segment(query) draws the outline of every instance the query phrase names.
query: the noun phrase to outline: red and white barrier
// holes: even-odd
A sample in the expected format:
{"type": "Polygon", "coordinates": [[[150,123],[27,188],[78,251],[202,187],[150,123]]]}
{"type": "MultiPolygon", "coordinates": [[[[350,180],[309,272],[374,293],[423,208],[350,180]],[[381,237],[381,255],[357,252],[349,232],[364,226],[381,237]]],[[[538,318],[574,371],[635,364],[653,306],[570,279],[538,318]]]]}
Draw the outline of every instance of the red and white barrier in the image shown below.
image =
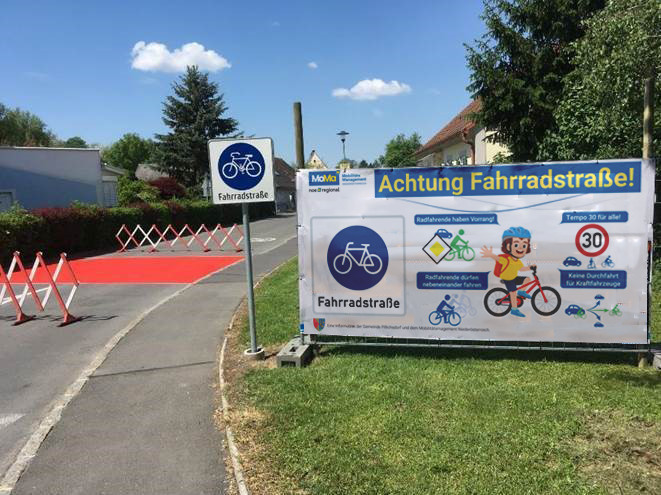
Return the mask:
{"type": "Polygon", "coordinates": [[[187,224],[178,231],[170,224],[162,231],[154,224],[146,231],[138,224],[132,230],[123,224],[115,236],[120,246],[118,252],[123,252],[130,248],[141,248],[149,246],[149,252],[157,251],[161,243],[173,250],[178,243],[186,250],[190,250],[192,244],[196,243],[205,252],[212,250],[209,246],[213,243],[221,251],[228,242],[237,252],[242,250],[240,244],[244,237],[243,233],[239,225],[235,224],[227,230],[219,223],[211,231],[203,223],[198,229],[194,230],[187,224]],[[206,240],[201,239],[206,234],[206,240]],[[191,236],[187,240],[185,236],[191,236]]]}
{"type": "Polygon", "coordinates": [[[16,315],[14,326],[34,319],[35,315],[27,315],[22,309],[29,292],[38,310],[43,311],[51,295],[53,293],[63,314],[63,319],[59,326],[63,326],[81,320],[70,313],[69,309],[79,285],[78,281],[67,259],[66,253],[62,253],[53,275],[50,271],[44,260],[41,252],[36,253],[35,261],[29,273],[25,269],[18,251],[13,254],[10,266],[6,273],[0,265],[0,305],[12,303],[15,309],[16,315]],[[70,276],[72,287],[65,301],[57,284],[58,279],[63,269],[67,270],[70,276]],[[34,286],[42,284],[35,279],[40,266],[46,278],[46,287],[38,288],[34,286]],[[15,272],[23,274],[25,280],[20,282],[11,282],[12,276],[15,272]],[[11,285],[18,285],[24,283],[23,291],[18,296],[11,285]],[[39,292],[46,292],[42,300],[39,296],[39,292]],[[5,293],[9,296],[5,299],[5,293]]]}

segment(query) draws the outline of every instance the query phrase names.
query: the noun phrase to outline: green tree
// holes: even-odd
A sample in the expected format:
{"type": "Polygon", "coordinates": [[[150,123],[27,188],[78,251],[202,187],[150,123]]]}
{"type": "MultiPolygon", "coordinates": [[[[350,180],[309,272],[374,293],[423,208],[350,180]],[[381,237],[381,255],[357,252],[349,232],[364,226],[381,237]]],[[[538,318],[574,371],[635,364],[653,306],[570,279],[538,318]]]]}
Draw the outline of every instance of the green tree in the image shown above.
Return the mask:
{"type": "Polygon", "coordinates": [[[606,0],[484,0],[483,18],[488,32],[480,39],[474,41],[474,46],[467,45],[467,59],[471,74],[470,92],[482,102],[481,109],[474,117],[480,125],[494,131],[489,140],[507,145],[515,161],[536,160],[539,145],[547,132],[555,128],[554,112],[562,93],[565,76],[573,69],[571,44],[584,34],[584,21],[604,6],[606,0]]]}
{"type": "Polygon", "coordinates": [[[153,161],[155,146],[151,140],[142,138],[138,135],[134,133],[126,133],[117,141],[101,152],[101,156],[102,160],[110,165],[123,168],[127,170],[134,176],[137,168],[139,164],[153,161]]]}
{"type": "Polygon", "coordinates": [[[209,167],[207,145],[207,140],[236,133],[238,124],[233,118],[221,118],[227,110],[222,94],[218,94],[218,84],[209,81],[208,74],[200,72],[196,65],[188,68],[185,74],[171,86],[175,95],[169,96],[163,104],[163,121],[170,129],[170,133],[156,135],[158,142],[158,161],[160,168],[181,183],[190,187],[199,186],[208,172],[209,167]]]}
{"type": "Polygon", "coordinates": [[[12,109],[5,107],[3,104],[0,110],[0,145],[11,146],[49,146],[55,137],[40,118],[30,112],[24,111],[18,108],[12,109]]]}
{"type": "Polygon", "coordinates": [[[421,146],[420,137],[417,133],[413,133],[410,137],[406,137],[403,133],[397,135],[386,144],[385,154],[378,158],[379,166],[390,167],[406,167],[415,166],[416,162],[413,156],[414,152],[418,150],[421,146]]]}
{"type": "Polygon", "coordinates": [[[62,143],[63,147],[72,148],[88,148],[88,145],[84,139],[78,136],[75,136],[68,139],[62,143]]]}
{"type": "MultiPolygon", "coordinates": [[[[544,139],[538,157],[543,160],[594,159],[634,157],[642,156],[642,128],[644,81],[661,68],[661,3],[657,0],[611,0],[607,7],[588,21],[586,35],[576,43],[574,63],[576,68],[568,77],[562,99],[553,115],[559,127],[544,139]]],[[[661,137],[661,112],[656,111],[654,141],[658,144],[661,137]]],[[[655,107],[661,108],[661,86],[657,79],[655,95],[655,107]]]]}

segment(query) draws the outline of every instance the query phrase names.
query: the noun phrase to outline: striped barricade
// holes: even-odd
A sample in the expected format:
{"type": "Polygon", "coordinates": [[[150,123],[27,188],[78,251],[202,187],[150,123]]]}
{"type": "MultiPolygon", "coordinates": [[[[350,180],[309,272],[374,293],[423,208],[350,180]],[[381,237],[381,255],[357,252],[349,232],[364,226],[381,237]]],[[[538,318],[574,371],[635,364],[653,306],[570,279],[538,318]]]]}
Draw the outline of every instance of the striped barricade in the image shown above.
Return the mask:
{"type": "Polygon", "coordinates": [[[44,260],[41,252],[36,253],[36,257],[30,272],[26,271],[20,256],[20,252],[16,251],[13,255],[11,263],[7,273],[0,265],[0,305],[12,303],[16,313],[16,325],[32,320],[36,316],[26,314],[23,309],[27,296],[31,295],[38,311],[43,311],[51,295],[54,295],[63,315],[63,319],[59,326],[64,326],[82,319],[72,315],[69,309],[79,285],[77,278],[67,259],[66,253],[62,253],[54,272],[51,274],[50,270],[44,260]],[[65,301],[57,282],[63,269],[67,271],[71,279],[71,289],[65,301]],[[47,282],[38,282],[36,278],[40,268],[42,268],[42,272],[47,282]],[[12,285],[19,285],[24,284],[23,290],[18,296],[12,285]],[[14,274],[18,275],[18,280],[11,281],[14,274]],[[36,288],[36,285],[47,284],[42,288],[36,288]],[[43,299],[38,294],[45,292],[43,299]]]}
{"type": "Polygon", "coordinates": [[[213,246],[222,251],[226,244],[231,245],[236,252],[243,250],[240,245],[244,237],[243,232],[239,225],[235,224],[228,229],[219,224],[210,230],[204,223],[194,230],[187,223],[178,231],[170,224],[161,231],[155,224],[146,230],[139,224],[130,230],[126,225],[122,225],[116,234],[116,238],[120,246],[118,252],[123,252],[131,248],[143,249],[148,247],[148,252],[158,251],[161,244],[165,244],[167,248],[174,249],[178,243],[184,250],[190,250],[194,242],[205,252],[211,251],[213,246]],[[205,235],[207,240],[202,240],[205,235]]]}

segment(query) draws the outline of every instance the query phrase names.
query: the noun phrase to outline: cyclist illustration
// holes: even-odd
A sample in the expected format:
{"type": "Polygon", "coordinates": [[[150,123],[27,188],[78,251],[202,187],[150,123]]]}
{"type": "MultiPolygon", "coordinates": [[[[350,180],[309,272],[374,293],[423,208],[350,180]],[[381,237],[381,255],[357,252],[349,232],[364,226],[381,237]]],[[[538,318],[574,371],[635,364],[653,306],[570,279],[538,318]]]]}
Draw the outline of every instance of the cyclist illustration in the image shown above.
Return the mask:
{"type": "Polygon", "coordinates": [[[224,177],[228,179],[234,179],[239,173],[246,174],[251,177],[258,177],[262,171],[262,166],[257,161],[251,160],[253,154],[247,154],[241,157],[241,152],[230,152],[231,161],[224,164],[221,169],[221,172],[224,177]]]}
{"type": "Polygon", "coordinates": [[[495,316],[502,316],[511,310],[511,314],[518,317],[526,316],[518,309],[525,299],[530,299],[535,311],[543,315],[553,314],[560,308],[560,297],[558,292],[553,288],[541,285],[536,273],[536,265],[524,266],[522,259],[531,252],[531,232],[523,227],[511,227],[503,232],[501,248],[502,254],[497,255],[493,253],[493,248],[485,246],[481,249],[481,255],[492,259],[496,262],[493,273],[500,278],[506,289],[495,288],[487,293],[484,301],[485,307],[489,313],[495,316]],[[533,271],[533,277],[518,276],[520,271],[533,271]],[[530,293],[535,288],[539,288],[531,297],[530,293]],[[507,302],[506,294],[510,294],[507,302]]]}
{"type": "Polygon", "coordinates": [[[370,253],[368,248],[371,244],[361,244],[362,247],[351,247],[354,243],[348,242],[343,253],[337,255],[333,261],[333,266],[338,273],[343,275],[349,272],[352,268],[354,262],[358,266],[363,268],[368,274],[374,275],[380,272],[383,266],[383,261],[378,255],[370,253]],[[353,253],[360,252],[360,258],[357,258],[353,253]]]}
{"type": "Polygon", "coordinates": [[[451,297],[448,293],[437,307],[436,310],[431,312],[429,316],[429,320],[432,325],[439,325],[441,321],[452,326],[457,326],[461,321],[461,317],[455,310],[454,306],[450,305],[448,301],[449,301],[451,297]]]}
{"type": "Polygon", "coordinates": [[[610,254],[601,264],[602,267],[607,268],[613,268],[615,265],[611,258],[610,254]]]}
{"type": "Polygon", "coordinates": [[[587,266],[587,269],[592,270],[597,268],[596,263],[595,263],[593,258],[591,258],[590,261],[587,266]]]}
{"type": "Polygon", "coordinates": [[[460,296],[457,294],[453,294],[450,302],[456,309],[456,310],[462,318],[466,317],[467,315],[474,316],[477,314],[477,310],[473,307],[471,302],[469,298],[464,293],[460,296]]]}
{"type": "Polygon", "coordinates": [[[468,246],[468,241],[467,241],[461,237],[465,233],[463,229],[460,229],[456,235],[455,235],[450,243],[451,251],[447,255],[445,259],[451,261],[456,255],[457,259],[462,259],[466,261],[470,261],[475,258],[475,253],[474,249],[468,246]]]}

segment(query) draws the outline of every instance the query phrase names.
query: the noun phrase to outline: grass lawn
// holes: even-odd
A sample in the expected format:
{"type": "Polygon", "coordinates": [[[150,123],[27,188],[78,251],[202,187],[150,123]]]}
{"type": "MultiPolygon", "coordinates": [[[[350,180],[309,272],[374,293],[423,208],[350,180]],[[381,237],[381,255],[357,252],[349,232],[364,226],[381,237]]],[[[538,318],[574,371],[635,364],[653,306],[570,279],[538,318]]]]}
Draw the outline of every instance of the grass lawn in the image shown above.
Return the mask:
{"type": "MultiPolygon", "coordinates": [[[[252,493],[368,494],[529,493],[661,493],[661,374],[653,370],[638,370],[631,355],[454,350],[388,350],[327,347],[308,369],[275,369],[270,365],[252,367],[231,382],[232,418],[252,493]]],[[[260,286],[256,298],[260,344],[271,346],[288,341],[298,324],[297,264],[293,259],[260,286]]],[[[657,324],[654,340],[660,341],[657,324]]]]}

